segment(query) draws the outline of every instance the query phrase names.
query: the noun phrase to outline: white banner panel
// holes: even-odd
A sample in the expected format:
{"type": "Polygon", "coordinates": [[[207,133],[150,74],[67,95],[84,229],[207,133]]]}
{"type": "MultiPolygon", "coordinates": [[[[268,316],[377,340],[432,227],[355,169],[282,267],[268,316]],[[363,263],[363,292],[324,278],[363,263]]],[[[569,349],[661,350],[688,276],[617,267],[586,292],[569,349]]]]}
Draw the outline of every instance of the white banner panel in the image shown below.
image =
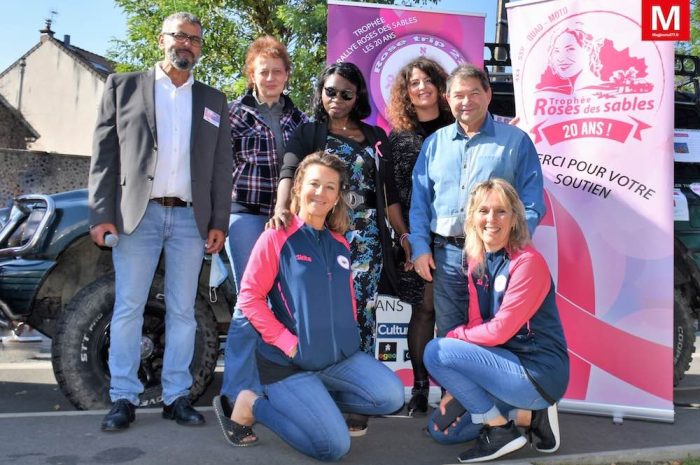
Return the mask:
{"type": "Polygon", "coordinates": [[[509,3],[508,16],[517,114],[521,117],[521,127],[530,132],[539,153],[544,175],[548,211],[533,240],[548,260],[557,288],[558,302],[571,357],[571,380],[562,406],[570,410],[611,414],[618,418],[637,417],[673,421],[672,356],[673,282],[673,210],[671,199],[673,184],[673,42],[641,41],[641,2],[637,0],[553,0],[509,3]]]}

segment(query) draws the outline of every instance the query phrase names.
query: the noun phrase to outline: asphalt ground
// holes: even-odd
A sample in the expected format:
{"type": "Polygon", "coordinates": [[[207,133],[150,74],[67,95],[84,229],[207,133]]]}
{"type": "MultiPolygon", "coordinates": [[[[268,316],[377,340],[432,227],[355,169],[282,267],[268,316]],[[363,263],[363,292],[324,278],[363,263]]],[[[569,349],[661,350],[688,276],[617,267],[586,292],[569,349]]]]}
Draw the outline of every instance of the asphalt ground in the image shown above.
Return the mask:
{"type": "MultiPolygon", "coordinates": [[[[37,464],[69,465],[96,464],[282,464],[289,465],[319,463],[293,450],[262,425],[255,426],[261,441],[258,446],[234,449],[224,441],[211,407],[211,399],[220,389],[222,367],[218,368],[214,383],[196,404],[208,422],[202,427],[185,427],[161,418],[160,409],[138,409],[136,420],[128,430],[117,433],[104,433],[98,428],[105,411],[76,411],[62,395],[56,384],[48,357],[49,341],[27,343],[7,342],[0,345],[0,464],[32,465],[37,464]]],[[[650,463],[655,461],[693,457],[700,458],[700,353],[696,353],[690,371],[674,392],[675,420],[673,424],[625,419],[621,424],[613,423],[612,418],[560,413],[562,444],[558,452],[548,455],[539,453],[528,446],[508,456],[502,463],[541,463],[604,464],[625,462],[650,463]]],[[[353,439],[351,451],[341,462],[347,464],[431,464],[451,464],[468,445],[439,446],[424,434],[425,418],[375,418],[370,421],[369,433],[364,437],[353,439]]]]}

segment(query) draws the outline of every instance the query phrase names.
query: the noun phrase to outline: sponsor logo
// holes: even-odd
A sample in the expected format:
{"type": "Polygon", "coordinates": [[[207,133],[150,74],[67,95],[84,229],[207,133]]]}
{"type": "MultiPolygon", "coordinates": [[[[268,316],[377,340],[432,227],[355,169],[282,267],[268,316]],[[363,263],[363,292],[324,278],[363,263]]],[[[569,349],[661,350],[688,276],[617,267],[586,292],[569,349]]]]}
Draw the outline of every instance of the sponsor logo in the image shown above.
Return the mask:
{"type": "Polygon", "coordinates": [[[380,337],[385,337],[406,338],[408,329],[408,324],[398,323],[379,323],[377,326],[377,335],[380,337]]]}
{"type": "Polygon", "coordinates": [[[351,269],[350,268],[350,263],[347,257],[343,256],[344,255],[339,255],[337,258],[337,263],[343,268],[347,270],[351,269]]]}
{"type": "Polygon", "coordinates": [[[410,354],[409,350],[404,350],[403,353],[403,361],[406,362],[411,360],[410,354]]]}
{"type": "Polygon", "coordinates": [[[296,254],[296,258],[298,261],[311,262],[313,262],[312,261],[311,257],[301,254],[296,254]]]}
{"type": "Polygon", "coordinates": [[[379,347],[378,360],[385,362],[397,362],[397,342],[380,342],[379,347]]]}
{"type": "Polygon", "coordinates": [[[687,0],[642,0],[642,40],[657,41],[690,41],[690,7],[691,3],[687,0]]]}

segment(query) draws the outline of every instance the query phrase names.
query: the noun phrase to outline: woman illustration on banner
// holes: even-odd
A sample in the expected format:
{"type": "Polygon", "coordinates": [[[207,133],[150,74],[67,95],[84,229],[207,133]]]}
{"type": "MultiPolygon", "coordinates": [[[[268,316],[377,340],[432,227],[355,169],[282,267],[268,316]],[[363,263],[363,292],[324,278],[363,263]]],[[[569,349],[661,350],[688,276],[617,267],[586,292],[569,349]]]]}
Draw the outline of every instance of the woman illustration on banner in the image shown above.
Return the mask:
{"type": "MultiPolygon", "coordinates": [[[[351,210],[350,226],[345,236],[351,247],[354,288],[357,305],[362,350],[374,356],[375,349],[376,303],[382,267],[386,266],[387,278],[391,288],[396,289],[396,270],[391,256],[392,242],[386,223],[387,217],[395,232],[400,236],[408,232],[402,216],[397,190],[394,183],[392,149],[383,129],[362,122],[371,112],[365,79],[356,65],[348,62],[331,64],[323,71],[316,84],[314,99],[314,121],[298,127],[286,148],[274,217],[270,221],[270,227],[279,228],[288,226],[291,216],[287,208],[292,176],[306,154],[320,150],[335,154],[345,163],[349,185],[344,197],[351,210]]],[[[347,422],[353,436],[364,435],[367,429],[367,418],[363,416],[351,416],[347,422]]],[[[411,253],[409,242],[404,240],[402,246],[408,257],[411,253]]]]}
{"type": "Polygon", "coordinates": [[[342,195],[347,186],[346,163],[333,154],[318,152],[304,157],[297,169],[292,190],[291,213],[286,229],[267,229],[256,243],[243,277],[238,305],[263,339],[255,353],[264,395],[243,389],[236,399],[228,426],[233,433],[230,441],[241,445],[255,420],[262,423],[295,449],[316,459],[328,461],[339,460],[350,450],[350,434],[341,411],[375,415],[391,413],[403,405],[404,391],[402,383],[389,368],[371,356],[361,351],[352,276],[350,247],[343,235],[349,224],[348,208],[342,195]]]}
{"type": "MultiPolygon", "coordinates": [[[[284,92],[292,67],[288,53],[284,45],[271,36],[262,36],[252,42],[247,51],[244,72],[248,80],[248,89],[244,95],[230,104],[229,111],[234,162],[234,187],[232,198],[228,240],[226,244],[226,250],[230,258],[236,290],[240,291],[241,280],[253,246],[263,231],[273,211],[277,185],[285,144],[297,126],[308,121],[306,115],[298,109],[284,92]]],[[[258,393],[262,392],[254,359],[255,349],[259,341],[259,336],[239,309],[235,308],[229,329],[225,351],[225,366],[221,391],[221,395],[213,405],[225,437],[229,440],[231,432],[225,428],[226,420],[231,416],[233,402],[242,389],[250,389],[258,393]]],[[[254,443],[258,438],[252,433],[245,438],[246,443],[254,443]]]]}
{"type": "Polygon", "coordinates": [[[599,90],[607,88],[601,85],[602,81],[601,76],[602,65],[600,57],[600,53],[603,41],[595,38],[581,28],[582,24],[578,22],[552,33],[548,50],[548,66],[543,74],[540,82],[537,86],[537,90],[572,94],[584,90],[599,90]]]}
{"type": "Polygon", "coordinates": [[[426,349],[424,359],[429,374],[448,391],[429,422],[428,431],[436,441],[446,444],[476,440],[475,445],[459,456],[459,462],[468,463],[495,459],[523,447],[528,442],[517,427],[525,427],[537,451],[552,453],[559,448],[560,438],[556,405],[566,390],[569,378],[569,361],[566,343],[555,299],[555,288],[547,265],[542,255],[531,245],[523,205],[513,187],[503,179],[492,179],[476,185],[470,194],[465,228],[469,294],[468,323],[455,328],[444,337],[431,340],[426,349]]]}
{"type": "MultiPolygon", "coordinates": [[[[423,142],[430,135],[438,129],[455,122],[445,97],[447,73],[436,61],[425,57],[419,57],[406,64],[398,73],[393,83],[386,113],[392,127],[389,138],[394,155],[394,177],[399,196],[404,222],[408,225],[408,213],[410,208],[412,185],[412,172],[423,142]]],[[[411,399],[407,405],[408,415],[422,415],[427,414],[429,387],[428,373],[423,363],[423,353],[426,345],[433,337],[435,329],[435,314],[433,304],[432,283],[426,282],[413,271],[410,257],[406,257],[403,267],[399,266],[398,271],[399,282],[398,297],[411,305],[412,311],[408,329],[407,339],[414,379],[411,399]]],[[[408,241],[406,236],[400,236],[400,242],[408,241]]]]}

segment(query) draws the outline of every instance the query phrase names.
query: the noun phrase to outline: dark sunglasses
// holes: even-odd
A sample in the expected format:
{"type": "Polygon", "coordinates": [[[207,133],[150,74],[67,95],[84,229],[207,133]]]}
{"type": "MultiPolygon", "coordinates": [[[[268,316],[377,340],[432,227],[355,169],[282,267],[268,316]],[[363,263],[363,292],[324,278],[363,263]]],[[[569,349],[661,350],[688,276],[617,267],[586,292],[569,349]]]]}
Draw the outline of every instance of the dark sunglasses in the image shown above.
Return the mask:
{"type": "Polygon", "coordinates": [[[339,95],[343,100],[348,101],[352,100],[355,96],[355,92],[348,90],[338,90],[333,87],[325,87],[324,90],[326,97],[333,98],[339,95]]]}

